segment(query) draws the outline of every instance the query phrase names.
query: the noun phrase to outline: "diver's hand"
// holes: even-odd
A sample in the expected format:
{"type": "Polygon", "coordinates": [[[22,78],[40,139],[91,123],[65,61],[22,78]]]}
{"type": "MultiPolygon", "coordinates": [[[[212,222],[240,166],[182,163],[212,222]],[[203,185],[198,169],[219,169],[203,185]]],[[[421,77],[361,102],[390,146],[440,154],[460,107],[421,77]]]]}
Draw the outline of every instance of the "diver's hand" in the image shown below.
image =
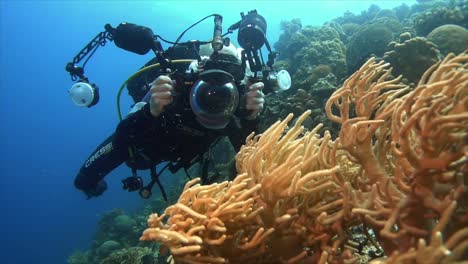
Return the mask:
{"type": "Polygon", "coordinates": [[[173,89],[173,85],[172,81],[169,77],[165,76],[159,76],[151,85],[150,91],[151,93],[150,108],[151,114],[155,117],[159,116],[164,110],[167,105],[171,104],[173,100],[172,93],[173,89]]]}
{"type": "Polygon", "coordinates": [[[262,91],[264,87],[264,86],[263,82],[258,82],[251,84],[247,83],[248,91],[246,94],[246,109],[250,111],[249,115],[244,119],[251,120],[257,118],[258,114],[263,110],[263,106],[265,101],[264,98],[265,97],[262,91]]]}

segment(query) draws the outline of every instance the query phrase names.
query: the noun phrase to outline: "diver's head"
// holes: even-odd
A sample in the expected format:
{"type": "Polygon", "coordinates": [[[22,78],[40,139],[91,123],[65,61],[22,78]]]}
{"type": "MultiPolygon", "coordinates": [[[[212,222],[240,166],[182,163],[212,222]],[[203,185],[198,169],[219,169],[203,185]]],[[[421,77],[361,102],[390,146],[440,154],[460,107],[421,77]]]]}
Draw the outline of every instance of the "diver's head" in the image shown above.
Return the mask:
{"type": "MultiPolygon", "coordinates": [[[[234,45],[231,41],[229,45],[224,45],[223,47],[218,53],[222,55],[225,55],[226,60],[236,63],[240,64],[241,60],[237,49],[235,45],[234,45]]],[[[201,45],[199,50],[199,54],[201,57],[210,58],[214,53],[211,43],[201,45]]]]}
{"type": "Polygon", "coordinates": [[[202,58],[201,66],[202,70],[199,75],[199,79],[194,85],[191,90],[190,99],[190,105],[197,118],[198,122],[204,126],[211,129],[223,129],[227,124],[238,107],[239,101],[239,93],[237,85],[244,77],[240,59],[236,48],[232,43],[228,46],[224,46],[219,52],[214,52],[210,44],[204,45],[200,47],[200,55],[202,58]]]}
{"type": "Polygon", "coordinates": [[[215,53],[210,43],[200,46],[200,50],[199,54],[202,59],[201,65],[204,70],[211,70],[213,69],[222,70],[232,75],[236,82],[240,82],[244,77],[244,73],[242,69],[241,63],[240,54],[234,44],[230,43],[227,47],[226,45],[219,51],[215,53]]]}

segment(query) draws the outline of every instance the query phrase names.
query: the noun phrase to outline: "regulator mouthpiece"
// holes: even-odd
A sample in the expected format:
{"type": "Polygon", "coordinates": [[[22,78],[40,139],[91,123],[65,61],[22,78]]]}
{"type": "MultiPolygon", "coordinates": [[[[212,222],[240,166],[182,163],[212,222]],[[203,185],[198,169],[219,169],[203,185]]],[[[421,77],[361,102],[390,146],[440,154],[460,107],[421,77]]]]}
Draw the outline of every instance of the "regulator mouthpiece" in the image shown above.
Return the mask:
{"type": "Polygon", "coordinates": [[[75,84],[74,84],[69,91],[69,94],[74,104],[81,107],[90,107],[94,105],[98,102],[99,98],[99,95],[98,90],[96,86],[88,83],[86,82],[79,82],[75,84]]]}

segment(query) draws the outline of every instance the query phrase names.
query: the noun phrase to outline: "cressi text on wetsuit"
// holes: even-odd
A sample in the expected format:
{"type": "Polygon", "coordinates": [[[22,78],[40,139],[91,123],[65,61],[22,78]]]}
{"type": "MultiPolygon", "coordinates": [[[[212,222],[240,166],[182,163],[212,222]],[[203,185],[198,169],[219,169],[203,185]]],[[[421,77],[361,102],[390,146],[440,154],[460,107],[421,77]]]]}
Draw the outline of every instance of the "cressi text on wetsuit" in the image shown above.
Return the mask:
{"type": "Polygon", "coordinates": [[[223,130],[210,130],[199,124],[190,108],[186,108],[178,112],[166,111],[155,117],[151,115],[149,102],[143,108],[128,116],[118,124],[115,132],[99,145],[84,163],[75,179],[75,186],[86,193],[88,197],[100,195],[106,188],[103,178],[114,169],[126,161],[131,168],[140,169],[148,169],[164,161],[173,161],[188,162],[192,160],[198,155],[205,153],[216,139],[223,136],[228,136],[235,150],[239,150],[247,135],[256,129],[258,121],[241,119],[234,116],[223,130]],[[129,147],[134,151],[134,159],[130,157],[129,147]]]}

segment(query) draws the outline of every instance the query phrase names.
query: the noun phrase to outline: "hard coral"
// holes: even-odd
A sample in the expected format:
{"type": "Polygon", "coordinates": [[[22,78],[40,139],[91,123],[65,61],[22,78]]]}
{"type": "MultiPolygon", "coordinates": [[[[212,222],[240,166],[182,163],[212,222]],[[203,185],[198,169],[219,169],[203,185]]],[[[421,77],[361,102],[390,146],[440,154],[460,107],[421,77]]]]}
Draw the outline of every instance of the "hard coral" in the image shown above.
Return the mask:
{"type": "Polygon", "coordinates": [[[439,60],[439,52],[434,44],[421,37],[412,38],[408,33],[400,35],[400,40],[405,40],[400,43],[392,42],[389,45],[390,50],[383,55],[384,60],[390,63],[394,69],[395,74],[400,75],[400,74],[411,82],[417,83],[425,71],[439,60]]]}
{"type": "Polygon", "coordinates": [[[111,254],[100,263],[103,264],[150,264],[155,263],[153,260],[152,252],[150,248],[140,247],[131,247],[116,251],[111,254]]]}
{"type": "MultiPolygon", "coordinates": [[[[343,43],[338,39],[329,40],[312,42],[311,42],[305,47],[300,50],[292,59],[299,65],[299,69],[307,67],[312,67],[322,65],[328,65],[331,69],[333,74],[338,78],[343,78],[347,72],[346,63],[346,56],[345,58],[346,49],[343,43]]],[[[295,75],[293,79],[298,79],[295,75]]]]}
{"type": "MultiPolygon", "coordinates": [[[[340,34],[333,28],[329,26],[315,27],[308,26],[292,33],[288,31],[283,32],[275,46],[280,53],[280,58],[287,61],[288,65],[288,70],[293,76],[299,70],[306,68],[313,68],[321,64],[329,65],[332,69],[332,72],[339,78],[343,78],[347,71],[345,56],[345,46],[340,38],[340,34]]],[[[304,81],[299,78],[299,82],[304,81]]],[[[297,78],[292,78],[296,80],[297,78]]]]}
{"type": "Polygon", "coordinates": [[[402,26],[397,20],[385,18],[383,19],[375,20],[368,24],[363,25],[358,31],[354,33],[350,40],[346,53],[346,59],[348,66],[348,70],[352,72],[356,71],[367,59],[373,55],[378,56],[382,56],[387,49],[387,45],[392,41],[403,31],[402,26]]]}
{"type": "Polygon", "coordinates": [[[434,29],[427,37],[427,40],[437,45],[437,47],[442,54],[446,55],[449,53],[453,53],[458,54],[468,49],[468,30],[460,26],[456,25],[444,25],[434,29]]]}
{"type": "Polygon", "coordinates": [[[314,127],[321,123],[334,135],[337,133],[336,125],[328,120],[323,109],[326,101],[331,94],[337,89],[337,78],[331,73],[331,68],[327,65],[320,65],[310,70],[310,73],[300,70],[297,75],[300,73],[304,75],[298,77],[294,83],[296,89],[291,89],[286,92],[271,94],[267,94],[266,98],[265,109],[262,114],[260,120],[259,131],[264,131],[279,119],[285,119],[289,113],[299,115],[308,110],[312,110],[312,118],[305,121],[308,127],[314,127]],[[306,80],[301,82],[302,78],[306,80]]]}
{"type": "Polygon", "coordinates": [[[438,8],[434,8],[422,13],[415,15],[412,19],[413,24],[419,36],[427,36],[431,31],[440,26],[447,24],[454,24],[463,26],[467,26],[466,23],[466,17],[468,14],[467,10],[463,10],[459,8],[440,7],[438,8]]]}
{"type": "Polygon", "coordinates": [[[295,50],[299,49],[307,44],[306,38],[299,34],[302,27],[302,23],[301,23],[300,19],[293,19],[290,21],[282,21],[280,26],[282,31],[283,31],[279,38],[278,42],[274,44],[275,49],[279,52],[279,59],[284,59],[294,54],[295,50]]]}
{"type": "Polygon", "coordinates": [[[293,77],[295,89],[308,89],[318,81],[319,79],[324,77],[331,73],[332,73],[332,69],[329,65],[323,64],[321,64],[314,67],[302,67],[295,73],[294,78],[293,77]]]}

